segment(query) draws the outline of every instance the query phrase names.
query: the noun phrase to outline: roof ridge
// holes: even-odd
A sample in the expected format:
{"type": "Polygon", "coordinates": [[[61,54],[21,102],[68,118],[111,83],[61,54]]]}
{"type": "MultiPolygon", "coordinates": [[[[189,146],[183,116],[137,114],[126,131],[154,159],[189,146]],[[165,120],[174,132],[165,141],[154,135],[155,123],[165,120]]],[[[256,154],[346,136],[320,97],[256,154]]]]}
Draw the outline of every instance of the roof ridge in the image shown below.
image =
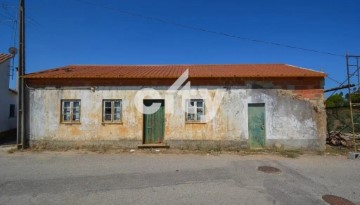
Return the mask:
{"type": "Polygon", "coordinates": [[[306,67],[297,66],[289,64],[285,64],[285,65],[297,68],[311,71],[313,72],[322,73],[326,75],[326,73],[322,71],[318,71],[313,69],[305,68],[306,67]]]}
{"type": "Polygon", "coordinates": [[[68,66],[63,66],[59,67],[47,69],[42,70],[33,72],[32,73],[28,73],[25,75],[35,74],[47,72],[50,72],[62,69],[64,69],[68,66]]]}
{"type": "Polygon", "coordinates": [[[262,65],[289,65],[285,63],[257,63],[255,64],[71,64],[66,66],[60,67],[58,68],[72,67],[76,66],[81,67],[92,66],[90,67],[99,66],[117,67],[124,66],[135,66],[139,67],[139,66],[143,67],[156,66],[236,66],[236,65],[240,66],[244,66],[249,65],[247,66],[262,65]]]}

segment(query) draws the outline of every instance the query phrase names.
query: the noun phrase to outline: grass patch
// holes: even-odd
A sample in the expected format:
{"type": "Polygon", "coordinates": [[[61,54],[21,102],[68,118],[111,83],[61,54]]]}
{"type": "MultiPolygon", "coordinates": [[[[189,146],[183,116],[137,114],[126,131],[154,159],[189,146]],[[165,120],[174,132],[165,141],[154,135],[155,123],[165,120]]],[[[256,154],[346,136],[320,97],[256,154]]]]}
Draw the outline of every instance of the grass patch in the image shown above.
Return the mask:
{"type": "Polygon", "coordinates": [[[283,150],[277,151],[280,155],[288,158],[297,158],[304,153],[303,152],[303,151],[299,149],[295,149],[297,150],[283,150]]]}
{"type": "Polygon", "coordinates": [[[17,151],[19,150],[16,148],[10,148],[12,149],[8,149],[7,152],[7,153],[12,154],[17,151]]]}
{"type": "Polygon", "coordinates": [[[350,152],[352,151],[351,149],[339,146],[338,147],[334,146],[332,146],[326,145],[326,147],[325,154],[329,155],[338,156],[338,155],[345,156],[350,152]]]}

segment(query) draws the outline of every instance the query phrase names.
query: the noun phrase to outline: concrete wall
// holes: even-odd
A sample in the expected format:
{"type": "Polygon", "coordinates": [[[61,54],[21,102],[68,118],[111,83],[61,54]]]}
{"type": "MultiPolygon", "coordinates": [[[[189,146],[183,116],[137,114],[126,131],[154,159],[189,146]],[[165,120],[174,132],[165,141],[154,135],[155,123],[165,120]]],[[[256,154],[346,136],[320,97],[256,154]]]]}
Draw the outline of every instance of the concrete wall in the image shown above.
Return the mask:
{"type": "Polygon", "coordinates": [[[9,90],[9,78],[10,60],[8,60],[0,64],[0,132],[2,132],[10,130],[16,128],[17,124],[17,122],[16,117],[10,118],[9,119],[10,109],[10,104],[15,104],[16,109],[17,107],[17,95],[10,91],[9,90]]]}
{"type": "MultiPolygon", "coordinates": [[[[238,149],[247,147],[248,137],[248,103],[265,103],[266,117],[266,146],[271,147],[277,142],[289,148],[323,149],[325,145],[326,123],[326,115],[324,110],[322,90],[305,90],[259,89],[249,89],[249,85],[241,87],[227,87],[219,108],[214,118],[206,123],[189,124],[185,122],[185,115],[182,109],[185,97],[178,95],[174,95],[174,113],[165,113],[165,142],[172,147],[197,148],[221,147],[227,149],[238,149]]],[[[38,143],[78,145],[76,146],[108,144],[121,147],[136,147],[142,144],[143,136],[143,115],[136,109],[134,98],[137,91],[143,87],[98,87],[93,91],[87,87],[57,89],[53,88],[38,88],[29,90],[29,104],[30,108],[29,125],[29,136],[31,146],[38,143]],[[123,105],[123,124],[102,124],[102,99],[122,99],[123,105]],[[81,99],[81,124],[60,124],[61,99],[81,99]]],[[[209,99],[205,99],[205,104],[214,99],[217,87],[208,87],[191,87],[194,99],[203,97],[198,91],[209,88],[209,99]]],[[[170,110],[170,101],[166,94],[167,87],[154,87],[160,93],[160,99],[165,99],[165,109],[170,110]]],[[[207,113],[211,112],[205,108],[207,113]]]]}

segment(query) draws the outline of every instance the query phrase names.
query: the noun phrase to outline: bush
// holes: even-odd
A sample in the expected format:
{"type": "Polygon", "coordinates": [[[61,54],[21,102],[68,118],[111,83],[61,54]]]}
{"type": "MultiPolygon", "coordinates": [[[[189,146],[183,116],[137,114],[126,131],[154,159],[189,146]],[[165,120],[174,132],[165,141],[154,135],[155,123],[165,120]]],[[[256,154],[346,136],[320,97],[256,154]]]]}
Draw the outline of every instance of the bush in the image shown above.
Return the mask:
{"type": "Polygon", "coordinates": [[[345,105],[346,105],[346,100],[342,97],[343,96],[339,94],[335,94],[333,95],[328,98],[327,97],[326,103],[326,107],[341,107],[345,105]]]}

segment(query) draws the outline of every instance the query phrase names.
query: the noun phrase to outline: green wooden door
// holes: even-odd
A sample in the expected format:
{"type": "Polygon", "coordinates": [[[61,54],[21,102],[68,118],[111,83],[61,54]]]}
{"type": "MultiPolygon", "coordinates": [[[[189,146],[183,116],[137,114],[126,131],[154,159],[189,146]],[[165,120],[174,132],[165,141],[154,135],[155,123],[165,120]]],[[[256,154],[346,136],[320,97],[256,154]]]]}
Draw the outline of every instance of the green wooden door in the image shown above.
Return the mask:
{"type": "Polygon", "coordinates": [[[248,107],[248,122],[249,138],[249,142],[250,148],[255,148],[253,149],[259,148],[263,148],[265,145],[265,104],[261,103],[258,103],[254,104],[249,104],[248,107]]]}
{"type": "MultiPolygon", "coordinates": [[[[143,117],[144,126],[143,124],[144,131],[143,129],[144,135],[144,139],[143,144],[148,144],[163,143],[164,138],[165,122],[164,101],[165,100],[144,100],[144,105],[147,106],[151,106],[153,102],[154,103],[161,103],[161,107],[155,113],[151,114],[144,114],[143,117]]],[[[146,107],[143,108],[146,109],[146,107]]]]}

